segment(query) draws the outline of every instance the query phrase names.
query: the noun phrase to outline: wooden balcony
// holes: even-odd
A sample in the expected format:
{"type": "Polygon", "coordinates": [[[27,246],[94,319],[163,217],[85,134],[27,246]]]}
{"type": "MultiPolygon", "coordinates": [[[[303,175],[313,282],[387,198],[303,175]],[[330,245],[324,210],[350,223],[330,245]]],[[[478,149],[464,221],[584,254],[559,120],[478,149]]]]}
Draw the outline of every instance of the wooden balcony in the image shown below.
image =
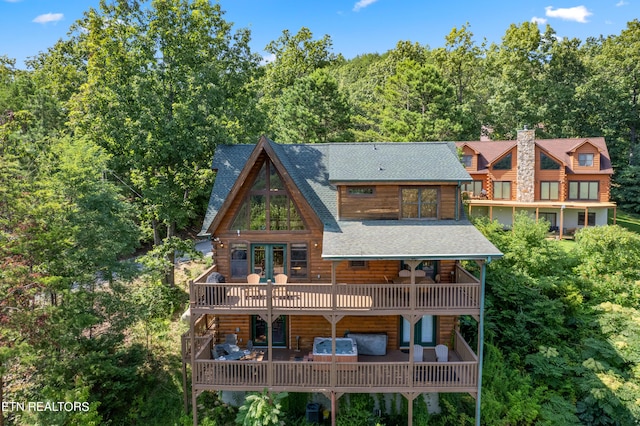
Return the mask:
{"type": "Polygon", "coordinates": [[[276,314],[296,315],[294,314],[317,315],[339,312],[350,315],[397,315],[399,310],[415,310],[434,315],[478,315],[480,307],[480,282],[460,267],[457,273],[458,281],[466,282],[446,283],[401,284],[392,283],[372,284],[293,283],[282,285],[268,284],[252,285],[243,283],[205,284],[207,272],[190,284],[190,298],[192,312],[202,314],[208,313],[225,314],[255,314],[270,310],[276,314]]]}
{"type": "Polygon", "coordinates": [[[193,367],[193,387],[198,390],[229,390],[260,391],[267,388],[273,391],[308,392],[325,392],[333,390],[337,392],[394,393],[411,391],[420,392],[462,392],[474,394],[477,390],[478,359],[459,333],[455,332],[453,349],[449,351],[449,362],[436,362],[433,348],[425,349],[424,362],[411,362],[408,353],[393,350],[384,356],[358,356],[358,362],[330,362],[304,361],[301,353],[283,349],[272,349],[273,360],[267,359],[266,355],[259,361],[225,361],[206,359],[207,351],[198,351],[193,367]]]}

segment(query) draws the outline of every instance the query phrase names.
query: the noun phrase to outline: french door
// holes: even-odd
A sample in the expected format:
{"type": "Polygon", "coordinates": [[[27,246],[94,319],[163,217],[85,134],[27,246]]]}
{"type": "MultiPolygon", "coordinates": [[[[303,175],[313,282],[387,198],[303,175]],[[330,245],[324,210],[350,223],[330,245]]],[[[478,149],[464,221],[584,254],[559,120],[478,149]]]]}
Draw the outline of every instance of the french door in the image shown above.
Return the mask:
{"type": "MultiPolygon", "coordinates": [[[[251,318],[252,327],[251,332],[253,343],[257,346],[268,346],[268,323],[260,317],[254,314],[251,318]]],[[[283,315],[273,321],[272,328],[272,346],[286,347],[287,343],[287,317],[283,315]]]]}
{"type": "MultiPolygon", "coordinates": [[[[434,346],[435,342],[436,324],[435,317],[431,315],[425,315],[414,325],[414,344],[419,344],[423,346],[434,346]]],[[[409,323],[406,319],[402,318],[401,335],[402,337],[401,346],[408,346],[410,338],[410,327],[409,323]]]]}
{"type": "Polygon", "coordinates": [[[260,275],[261,281],[265,282],[269,279],[273,280],[276,274],[286,273],[286,244],[279,243],[277,244],[252,244],[252,255],[251,260],[252,271],[260,275]]]}

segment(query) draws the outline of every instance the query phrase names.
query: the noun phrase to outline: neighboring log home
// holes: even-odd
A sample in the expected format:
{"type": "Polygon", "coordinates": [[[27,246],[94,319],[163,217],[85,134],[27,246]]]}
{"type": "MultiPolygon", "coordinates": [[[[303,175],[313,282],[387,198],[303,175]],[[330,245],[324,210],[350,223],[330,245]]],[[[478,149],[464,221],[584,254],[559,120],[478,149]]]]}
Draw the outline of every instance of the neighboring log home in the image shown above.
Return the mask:
{"type": "MultiPolygon", "coordinates": [[[[195,418],[196,395],[204,390],[300,392],[321,393],[329,399],[332,416],[336,416],[336,400],[346,393],[400,393],[411,402],[424,393],[461,392],[475,396],[478,408],[481,382],[485,264],[503,255],[465,218],[460,186],[472,180],[459,160],[454,143],[341,143],[281,145],[262,137],[256,145],[224,145],[217,148],[213,162],[216,178],[201,234],[212,241],[214,266],[190,284],[190,331],[183,336],[183,361],[192,365],[191,395],[195,418]],[[217,358],[216,348],[230,335],[238,336],[236,345],[247,352],[239,359],[217,358]],[[471,348],[459,328],[459,316],[475,318],[478,346],[471,348]],[[358,343],[359,353],[340,354],[336,338],[351,337],[358,343]],[[329,352],[321,355],[313,346],[318,337],[329,338],[329,352]],[[436,362],[436,345],[446,345],[443,362],[436,362]],[[225,277],[225,283],[210,283],[215,271],[225,277]],[[247,284],[249,274],[258,274],[261,284],[247,284]],[[277,274],[287,274],[287,284],[274,284],[277,274]],[[475,275],[463,268],[463,260],[474,267],[475,275]]],[[[413,416],[409,403],[409,425],[413,416]]]]}
{"type": "Polygon", "coordinates": [[[616,204],[610,201],[610,187],[613,170],[605,141],[603,137],[589,138],[535,140],[535,130],[519,130],[517,140],[505,141],[490,141],[456,142],[457,147],[462,150],[463,163],[474,181],[463,185],[463,194],[467,200],[470,216],[484,215],[507,226],[512,225],[516,211],[526,211],[537,218],[545,218],[550,224],[551,230],[557,232],[560,238],[567,234],[573,235],[576,229],[588,226],[607,225],[609,209],[613,209],[613,219],[615,223],[616,204]]]}

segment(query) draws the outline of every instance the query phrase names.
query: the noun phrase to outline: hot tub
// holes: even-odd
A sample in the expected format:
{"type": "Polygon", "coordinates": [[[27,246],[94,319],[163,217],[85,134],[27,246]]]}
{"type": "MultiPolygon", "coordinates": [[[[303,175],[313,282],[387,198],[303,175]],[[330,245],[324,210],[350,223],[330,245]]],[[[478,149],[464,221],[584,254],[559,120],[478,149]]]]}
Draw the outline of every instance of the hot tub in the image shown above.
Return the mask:
{"type": "MultiPolygon", "coordinates": [[[[356,342],[350,338],[336,338],[336,354],[335,356],[336,362],[352,362],[354,363],[358,361],[358,352],[356,342]]],[[[323,362],[332,362],[332,339],[323,337],[314,337],[313,352],[312,352],[314,361],[323,362]]],[[[339,368],[343,370],[348,368],[339,368]]]]}

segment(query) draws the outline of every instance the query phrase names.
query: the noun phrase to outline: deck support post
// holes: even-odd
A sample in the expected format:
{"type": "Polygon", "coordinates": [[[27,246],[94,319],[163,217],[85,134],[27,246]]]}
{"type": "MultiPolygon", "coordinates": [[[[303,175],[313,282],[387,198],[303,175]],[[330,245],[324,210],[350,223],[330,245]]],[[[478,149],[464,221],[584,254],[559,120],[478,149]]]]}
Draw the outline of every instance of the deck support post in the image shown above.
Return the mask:
{"type": "Polygon", "coordinates": [[[331,391],[331,422],[332,426],[336,426],[336,398],[335,391],[331,391]]]}
{"type": "Polygon", "coordinates": [[[486,270],[486,261],[479,261],[481,268],[481,275],[480,279],[481,283],[480,294],[480,306],[478,330],[478,371],[477,384],[478,388],[476,402],[475,425],[480,426],[481,414],[481,397],[483,362],[484,336],[484,309],[486,270]]]}
{"type": "Polygon", "coordinates": [[[407,399],[408,403],[408,417],[407,424],[408,426],[412,426],[413,424],[413,403],[415,399],[418,395],[422,394],[418,392],[403,392],[402,395],[407,399]]]}
{"type": "MultiPolygon", "coordinates": [[[[190,321],[190,345],[191,358],[192,384],[191,388],[192,400],[192,411],[193,425],[198,426],[197,400],[197,392],[195,388],[195,383],[198,378],[196,372],[197,368],[195,364],[196,357],[195,350],[195,329],[196,315],[193,310],[191,310],[190,321]]],[[[191,296],[191,306],[193,306],[193,296],[191,296]]]]}

